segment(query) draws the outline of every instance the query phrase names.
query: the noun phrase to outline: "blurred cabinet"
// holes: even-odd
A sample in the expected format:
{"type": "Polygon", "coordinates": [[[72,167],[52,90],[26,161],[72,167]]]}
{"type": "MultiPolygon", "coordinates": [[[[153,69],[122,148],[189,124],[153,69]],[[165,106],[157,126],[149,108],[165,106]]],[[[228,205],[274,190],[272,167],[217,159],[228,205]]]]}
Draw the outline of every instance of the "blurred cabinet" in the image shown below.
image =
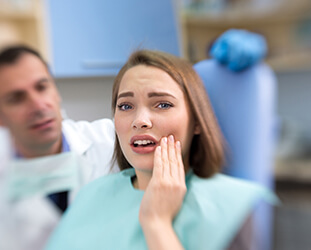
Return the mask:
{"type": "Polygon", "coordinates": [[[77,77],[92,76],[115,75],[126,60],[129,54],[136,49],[144,48],[161,50],[180,55],[179,41],[176,16],[172,1],[162,0],[153,1],[137,0],[92,0],[88,1],[78,0],[45,0],[45,9],[47,13],[47,28],[49,36],[49,45],[51,58],[52,70],[56,77],[77,77]]]}
{"type": "Polygon", "coordinates": [[[309,158],[286,159],[285,159],[278,158],[276,159],[275,170],[275,176],[276,180],[283,181],[295,182],[300,183],[306,183],[311,184],[311,159],[309,158]]]}
{"type": "MultiPolygon", "coordinates": [[[[246,4],[248,1],[240,1],[244,4],[228,6],[218,10],[186,9],[181,13],[182,26],[183,28],[184,53],[189,60],[196,62],[205,59],[207,55],[208,46],[221,34],[228,29],[233,28],[245,29],[260,33],[266,37],[269,47],[269,54],[267,58],[268,63],[276,70],[280,71],[294,69],[311,69],[311,0],[299,0],[295,1],[287,0],[279,0],[277,1],[267,1],[265,6],[258,6],[250,4],[246,4]]],[[[260,1],[252,1],[258,3],[260,1]]]]}
{"type": "Polygon", "coordinates": [[[178,18],[173,0],[146,1],[142,0],[92,0],[88,1],[80,0],[0,0],[0,48],[13,44],[26,44],[40,51],[50,64],[53,74],[57,77],[81,77],[115,75],[126,60],[129,54],[135,50],[145,48],[162,50],[177,55],[181,54],[180,42],[178,26],[178,18]]]}
{"type": "Polygon", "coordinates": [[[46,49],[46,42],[44,32],[43,22],[42,15],[43,17],[41,2],[40,0],[0,0],[0,47],[2,48],[8,45],[15,44],[26,44],[37,49],[45,55],[46,49]]]}

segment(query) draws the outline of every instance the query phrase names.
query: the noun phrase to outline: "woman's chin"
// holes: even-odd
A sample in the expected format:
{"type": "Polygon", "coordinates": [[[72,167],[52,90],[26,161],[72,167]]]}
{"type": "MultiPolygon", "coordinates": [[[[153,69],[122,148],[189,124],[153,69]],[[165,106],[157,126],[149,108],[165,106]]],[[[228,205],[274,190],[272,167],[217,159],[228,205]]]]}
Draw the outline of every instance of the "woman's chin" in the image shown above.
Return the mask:
{"type": "Polygon", "coordinates": [[[153,159],[154,161],[153,156],[151,157],[144,157],[130,158],[132,159],[128,158],[127,159],[131,166],[136,170],[144,172],[152,172],[153,168],[153,163],[154,165],[153,159]]]}

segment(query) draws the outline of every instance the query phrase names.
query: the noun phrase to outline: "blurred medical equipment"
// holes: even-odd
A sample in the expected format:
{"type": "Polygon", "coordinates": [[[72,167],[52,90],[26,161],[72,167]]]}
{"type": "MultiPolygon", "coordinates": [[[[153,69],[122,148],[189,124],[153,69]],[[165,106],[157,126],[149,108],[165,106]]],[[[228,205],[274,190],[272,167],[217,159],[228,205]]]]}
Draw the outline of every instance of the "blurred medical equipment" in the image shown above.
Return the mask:
{"type": "MultiPolygon", "coordinates": [[[[257,64],[241,72],[236,73],[226,67],[226,65],[219,64],[215,59],[201,61],[193,66],[203,81],[205,86],[227,144],[227,161],[224,167],[224,172],[230,175],[251,180],[256,181],[268,187],[273,187],[273,167],[274,147],[276,143],[276,130],[277,118],[276,111],[277,89],[277,84],[275,76],[272,70],[265,63],[257,64]]],[[[261,239],[264,244],[262,249],[270,249],[272,240],[272,208],[265,206],[261,206],[255,218],[255,225],[261,239]]]]}
{"type": "Polygon", "coordinates": [[[234,71],[240,71],[245,69],[255,64],[266,56],[267,52],[267,46],[265,38],[259,34],[240,29],[230,29],[222,34],[213,44],[209,52],[212,58],[218,60],[221,64],[225,65],[230,69],[234,71]]]}

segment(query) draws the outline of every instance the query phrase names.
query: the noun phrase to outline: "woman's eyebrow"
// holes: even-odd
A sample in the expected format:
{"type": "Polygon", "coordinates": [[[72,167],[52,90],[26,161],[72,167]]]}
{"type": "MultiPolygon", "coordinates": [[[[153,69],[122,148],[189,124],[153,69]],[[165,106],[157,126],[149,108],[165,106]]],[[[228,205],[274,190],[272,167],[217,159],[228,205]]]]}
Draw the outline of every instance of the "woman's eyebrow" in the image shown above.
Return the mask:
{"type": "Polygon", "coordinates": [[[177,98],[172,95],[166,92],[150,92],[149,94],[148,92],[148,97],[158,97],[165,96],[169,96],[176,99],[177,98]]]}
{"type": "Polygon", "coordinates": [[[134,95],[134,93],[129,91],[130,92],[124,92],[119,94],[117,98],[118,99],[124,97],[133,97],[134,95]]]}

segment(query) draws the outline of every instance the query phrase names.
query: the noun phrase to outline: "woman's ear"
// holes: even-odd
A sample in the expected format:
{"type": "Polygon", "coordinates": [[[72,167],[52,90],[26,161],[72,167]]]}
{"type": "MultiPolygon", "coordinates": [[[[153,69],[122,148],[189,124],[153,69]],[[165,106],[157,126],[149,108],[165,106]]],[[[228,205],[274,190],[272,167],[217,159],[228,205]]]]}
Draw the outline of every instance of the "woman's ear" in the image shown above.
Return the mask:
{"type": "Polygon", "coordinates": [[[194,133],[195,135],[199,135],[201,132],[201,130],[199,125],[196,121],[194,128],[194,133]]]}

